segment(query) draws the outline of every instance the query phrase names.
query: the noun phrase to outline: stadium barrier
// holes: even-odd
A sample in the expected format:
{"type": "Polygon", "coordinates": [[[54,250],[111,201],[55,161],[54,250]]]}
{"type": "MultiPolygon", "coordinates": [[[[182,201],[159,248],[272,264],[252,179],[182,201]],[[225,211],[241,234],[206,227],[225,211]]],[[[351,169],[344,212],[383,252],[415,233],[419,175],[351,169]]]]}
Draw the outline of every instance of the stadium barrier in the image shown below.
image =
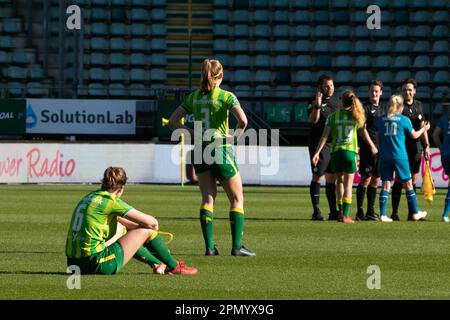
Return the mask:
{"type": "MultiPolygon", "coordinates": [[[[144,144],[96,144],[64,143],[1,143],[0,148],[0,183],[99,183],[105,168],[109,166],[120,166],[126,168],[130,183],[168,183],[175,184],[180,183],[180,145],[144,144]]],[[[244,184],[268,185],[309,186],[311,177],[308,149],[304,147],[237,146],[235,150],[236,158],[243,180],[244,184]]],[[[432,174],[436,187],[446,187],[448,183],[448,178],[443,171],[440,159],[439,149],[432,149],[430,163],[432,174]]],[[[190,145],[184,147],[185,157],[193,149],[190,145]]],[[[421,175],[419,175],[418,187],[422,182],[421,175]]],[[[355,184],[360,177],[355,176],[355,184]]]]}

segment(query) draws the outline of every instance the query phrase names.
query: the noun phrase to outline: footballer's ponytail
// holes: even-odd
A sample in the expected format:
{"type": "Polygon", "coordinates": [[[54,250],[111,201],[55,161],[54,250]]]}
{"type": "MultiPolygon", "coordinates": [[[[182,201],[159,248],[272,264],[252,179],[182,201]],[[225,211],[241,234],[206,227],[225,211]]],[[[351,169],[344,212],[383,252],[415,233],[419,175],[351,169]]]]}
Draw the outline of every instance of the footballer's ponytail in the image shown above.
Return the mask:
{"type": "Polygon", "coordinates": [[[223,72],[223,68],[220,62],[216,60],[205,59],[203,62],[201,71],[200,88],[203,93],[207,93],[211,92],[215,85],[217,81],[223,72]]]}
{"type": "Polygon", "coordinates": [[[127,179],[126,173],[124,169],[119,167],[109,167],[104,171],[104,176],[102,180],[102,190],[107,190],[105,191],[113,192],[118,189],[126,185],[127,179]]]}
{"type": "Polygon", "coordinates": [[[364,126],[366,119],[364,110],[360,101],[356,96],[354,92],[348,90],[344,92],[342,96],[342,100],[343,106],[346,111],[350,112],[353,120],[357,123],[357,128],[361,128],[364,126]]]}
{"type": "Polygon", "coordinates": [[[389,106],[387,114],[388,116],[392,116],[394,114],[403,107],[404,98],[400,95],[392,95],[390,98],[389,106]]]}

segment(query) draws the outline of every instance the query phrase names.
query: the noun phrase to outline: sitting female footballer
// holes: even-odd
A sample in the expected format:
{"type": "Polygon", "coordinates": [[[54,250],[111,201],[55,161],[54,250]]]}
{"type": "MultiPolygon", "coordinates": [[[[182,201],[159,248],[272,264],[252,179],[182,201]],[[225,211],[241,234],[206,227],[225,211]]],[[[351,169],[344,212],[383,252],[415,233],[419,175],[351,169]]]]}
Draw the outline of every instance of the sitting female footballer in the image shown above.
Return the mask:
{"type": "MultiPolygon", "coordinates": [[[[440,149],[441,157],[441,162],[444,169],[446,175],[450,176],[450,114],[444,112],[444,115],[440,118],[439,122],[434,131],[433,136],[436,146],[440,149]]],[[[450,180],[449,178],[448,191],[445,200],[444,210],[442,217],[442,221],[446,222],[450,222],[448,215],[450,211],[450,180]]]]}
{"type": "Polygon", "coordinates": [[[337,183],[338,204],[340,215],[343,215],[337,220],[351,224],[355,222],[349,216],[352,199],[352,190],[354,175],[357,170],[357,151],[358,153],[357,131],[361,130],[362,136],[369,146],[372,153],[375,155],[378,151],[376,147],[370,139],[367,131],[364,126],[366,120],[364,110],[360,101],[352,91],[345,91],[342,96],[342,101],[343,109],[337,111],[333,113],[327,118],[324,130],[318,146],[312,159],[312,163],[315,167],[319,161],[321,150],[325,145],[330,134],[332,138],[331,157],[331,168],[336,175],[337,183]]]}
{"type": "Polygon", "coordinates": [[[386,215],[387,203],[394,171],[398,179],[402,181],[403,187],[406,191],[409,210],[412,214],[412,218],[415,222],[426,216],[427,212],[419,211],[416,194],[412,182],[412,178],[405,141],[407,135],[417,140],[424,132],[429,130],[430,125],[427,121],[418,131],[414,130],[410,119],[402,114],[404,106],[403,103],[403,97],[399,95],[392,95],[390,99],[390,105],[386,116],[377,118],[375,125],[378,133],[379,149],[379,160],[380,172],[382,183],[382,190],[379,197],[381,222],[392,222],[393,220],[386,215]]]}
{"type": "Polygon", "coordinates": [[[124,191],[127,179],[124,169],[117,167],[108,167],[104,173],[101,189],[90,193],[83,197],[75,208],[71,221],[66,243],[67,266],[76,265],[80,268],[82,274],[115,274],[137,254],[137,257],[145,257],[156,262],[162,262],[153,270],[157,273],[191,275],[197,274],[197,269],[185,266],[183,262],[177,262],[170,254],[162,238],[158,233],[158,221],[153,217],[135,209],[120,199],[124,191]],[[117,220],[127,228],[127,233],[116,240],[106,240],[114,235],[117,228],[117,220]],[[151,256],[150,251],[156,252],[157,258],[151,256]]]}

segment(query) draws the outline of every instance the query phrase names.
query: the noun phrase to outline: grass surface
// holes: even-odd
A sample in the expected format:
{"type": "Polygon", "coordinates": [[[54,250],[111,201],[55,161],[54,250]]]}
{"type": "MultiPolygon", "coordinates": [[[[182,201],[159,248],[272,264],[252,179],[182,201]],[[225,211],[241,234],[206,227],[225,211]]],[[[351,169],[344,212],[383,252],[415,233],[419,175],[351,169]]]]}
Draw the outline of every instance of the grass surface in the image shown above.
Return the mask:
{"type": "MultiPolygon", "coordinates": [[[[418,195],[420,209],[430,212],[426,222],[406,222],[407,204],[403,194],[401,205],[401,221],[389,224],[366,222],[349,225],[329,221],[319,222],[310,221],[311,211],[308,188],[292,188],[245,187],[246,219],[244,241],[249,248],[257,253],[257,258],[230,257],[231,236],[228,219],[228,203],[222,190],[217,194],[215,234],[220,256],[205,258],[202,235],[198,219],[199,195],[198,188],[193,186],[130,185],[122,198],[138,209],[159,218],[161,230],[172,232],[176,237],[169,247],[175,257],[199,268],[199,273],[196,277],[154,275],[148,266],[137,261],[131,261],[116,276],[81,276],[81,290],[69,290],[66,285],[68,277],[64,252],[65,240],[73,208],[82,196],[98,186],[86,185],[1,185],[0,238],[0,299],[163,299],[167,300],[188,299],[399,299],[450,299],[449,260],[450,225],[439,222],[444,202],[444,190],[439,190],[432,205],[424,205],[422,193],[418,195]],[[381,289],[369,290],[366,282],[371,275],[366,271],[370,265],[377,265],[381,271],[381,289]]],[[[321,200],[323,214],[327,212],[324,193],[321,200]]],[[[353,204],[352,218],[356,210],[353,204]]]]}

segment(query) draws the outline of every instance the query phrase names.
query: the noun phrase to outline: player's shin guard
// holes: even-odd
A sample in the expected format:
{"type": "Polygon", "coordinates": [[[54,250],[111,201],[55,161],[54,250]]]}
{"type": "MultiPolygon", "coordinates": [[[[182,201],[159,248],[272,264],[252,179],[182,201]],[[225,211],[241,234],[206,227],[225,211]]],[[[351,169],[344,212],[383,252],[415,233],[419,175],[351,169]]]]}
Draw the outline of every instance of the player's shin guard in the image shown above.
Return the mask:
{"type": "Polygon", "coordinates": [[[158,258],[151,254],[149,250],[144,246],[141,246],[134,255],[133,257],[136,259],[149,265],[153,268],[155,265],[159,265],[161,262],[158,258]]]}
{"type": "Polygon", "coordinates": [[[443,213],[443,217],[448,217],[448,215],[450,211],[450,187],[449,185],[448,190],[447,195],[446,195],[444,211],[443,213]]]}
{"type": "Polygon", "coordinates": [[[329,205],[330,213],[332,214],[336,213],[336,187],[335,183],[326,183],[326,194],[329,205]]]}
{"type": "Polygon", "coordinates": [[[358,185],[356,193],[357,207],[357,214],[362,215],[364,214],[363,203],[364,205],[364,198],[367,188],[361,185],[358,185]]]}
{"type": "Polygon", "coordinates": [[[158,235],[158,231],[153,231],[149,238],[144,245],[149,251],[154,251],[159,258],[163,262],[169,267],[173,269],[177,266],[177,261],[171,256],[169,251],[162,237],[158,235]]]}
{"type": "Polygon", "coordinates": [[[351,198],[343,198],[343,211],[344,217],[348,217],[349,216],[352,200],[351,198]]]}
{"type": "Polygon", "coordinates": [[[214,247],[214,238],[213,209],[206,205],[203,205],[200,210],[200,222],[203,236],[205,243],[205,248],[208,249],[213,249],[214,247]]]}
{"type": "Polygon", "coordinates": [[[386,216],[387,214],[387,207],[389,195],[389,193],[387,190],[383,189],[382,190],[380,193],[379,199],[380,213],[381,216],[386,216]]]}
{"type": "Polygon", "coordinates": [[[240,249],[242,246],[243,233],[244,223],[244,213],[243,209],[239,208],[231,208],[229,215],[230,224],[232,236],[232,247],[236,249],[240,249]]]}
{"type": "Polygon", "coordinates": [[[392,188],[392,210],[393,214],[398,214],[398,209],[402,193],[403,185],[401,182],[397,181],[395,181],[392,188]]]}
{"type": "Polygon", "coordinates": [[[406,191],[406,195],[407,199],[409,212],[412,214],[419,212],[418,204],[417,199],[416,193],[415,193],[414,189],[412,189],[406,191]]]}
{"type": "Polygon", "coordinates": [[[320,183],[319,183],[312,181],[311,180],[310,187],[310,194],[312,206],[313,206],[314,214],[318,214],[320,211],[319,205],[320,199],[320,183]]]}
{"type": "Polygon", "coordinates": [[[367,207],[367,213],[370,214],[375,214],[375,207],[377,188],[375,187],[369,186],[367,189],[367,202],[368,200],[367,207]]]}

